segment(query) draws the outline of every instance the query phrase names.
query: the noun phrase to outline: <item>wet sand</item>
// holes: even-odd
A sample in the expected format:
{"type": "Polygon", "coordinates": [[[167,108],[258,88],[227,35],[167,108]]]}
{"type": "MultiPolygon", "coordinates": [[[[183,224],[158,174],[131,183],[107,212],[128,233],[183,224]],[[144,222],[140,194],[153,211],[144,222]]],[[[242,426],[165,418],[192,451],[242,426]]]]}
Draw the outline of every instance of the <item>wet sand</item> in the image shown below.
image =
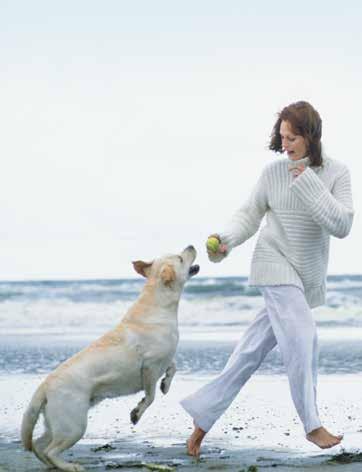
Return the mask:
{"type": "MultiPolygon", "coordinates": [[[[167,472],[225,471],[236,472],[251,472],[271,470],[281,472],[299,472],[303,471],[316,472],[356,472],[362,470],[362,458],[355,454],[353,457],[345,457],[345,460],[359,462],[339,463],[331,460],[331,456],[327,454],[321,455],[317,458],[301,457],[289,450],[271,451],[267,449],[225,449],[215,446],[207,446],[199,461],[192,459],[185,454],[184,445],[176,443],[165,448],[147,443],[135,441],[115,441],[102,446],[79,444],[63,456],[70,460],[75,460],[80,463],[88,470],[100,471],[120,470],[126,472],[157,470],[167,472]]],[[[39,472],[47,469],[31,454],[23,452],[17,443],[0,444],[0,472],[39,472]]]]}
{"type": "MultiPolygon", "coordinates": [[[[104,471],[111,470],[133,471],[138,470],[152,470],[151,464],[161,465],[177,471],[246,471],[261,470],[292,471],[362,471],[362,402],[361,375],[341,375],[319,376],[319,407],[322,420],[326,427],[335,433],[345,433],[343,445],[324,451],[307,442],[290,398],[287,378],[279,375],[256,375],[245,387],[228,411],[215,425],[207,437],[199,462],[186,455],[185,441],[192,428],[190,419],[179,405],[179,400],[209,380],[211,376],[177,375],[169,393],[165,397],[158,391],[156,399],[137,426],[132,426],[129,420],[129,413],[140,398],[142,394],[105,401],[90,411],[88,428],[85,437],[65,455],[70,459],[78,461],[88,470],[104,471]]],[[[46,375],[0,375],[0,471],[27,472],[47,470],[32,454],[23,450],[19,440],[19,429],[22,413],[36,387],[46,375]]],[[[40,421],[35,432],[36,437],[42,428],[40,421]]]]}

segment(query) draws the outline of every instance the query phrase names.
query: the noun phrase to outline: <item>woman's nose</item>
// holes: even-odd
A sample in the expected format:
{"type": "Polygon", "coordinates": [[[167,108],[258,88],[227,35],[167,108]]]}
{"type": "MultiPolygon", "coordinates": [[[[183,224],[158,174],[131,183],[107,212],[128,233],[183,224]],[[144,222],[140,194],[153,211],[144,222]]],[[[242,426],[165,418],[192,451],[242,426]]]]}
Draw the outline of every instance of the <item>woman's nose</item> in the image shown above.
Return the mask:
{"type": "Polygon", "coordinates": [[[288,150],[288,142],[286,140],[282,139],[282,147],[284,150],[288,150]]]}

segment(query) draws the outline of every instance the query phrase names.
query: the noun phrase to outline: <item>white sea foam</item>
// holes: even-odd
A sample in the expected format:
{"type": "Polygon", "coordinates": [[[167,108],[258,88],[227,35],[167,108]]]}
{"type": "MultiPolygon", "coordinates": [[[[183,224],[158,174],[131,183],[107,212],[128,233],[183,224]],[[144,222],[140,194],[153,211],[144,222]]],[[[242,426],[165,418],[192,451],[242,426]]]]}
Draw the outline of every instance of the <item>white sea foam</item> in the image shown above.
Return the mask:
{"type": "MultiPolygon", "coordinates": [[[[100,333],[119,322],[129,307],[135,300],[143,284],[142,280],[52,282],[0,283],[0,334],[11,333],[100,333]]],[[[186,328],[199,327],[208,331],[211,326],[222,327],[243,326],[249,324],[263,306],[263,298],[252,288],[248,288],[244,278],[208,278],[202,279],[194,278],[188,284],[181,299],[179,310],[179,325],[186,328]]],[[[361,280],[346,277],[329,280],[326,305],[314,310],[315,318],[322,329],[329,326],[342,326],[357,327],[362,326],[362,291],[359,287],[361,280]]]]}
{"type": "Polygon", "coordinates": [[[76,333],[80,331],[84,333],[101,332],[113,326],[121,320],[130,305],[130,302],[122,301],[116,302],[112,304],[107,303],[103,304],[85,303],[73,303],[67,300],[58,299],[54,300],[43,300],[31,302],[12,302],[10,301],[2,303],[0,314],[0,334],[13,333],[24,333],[28,332],[35,333],[76,333]]]}

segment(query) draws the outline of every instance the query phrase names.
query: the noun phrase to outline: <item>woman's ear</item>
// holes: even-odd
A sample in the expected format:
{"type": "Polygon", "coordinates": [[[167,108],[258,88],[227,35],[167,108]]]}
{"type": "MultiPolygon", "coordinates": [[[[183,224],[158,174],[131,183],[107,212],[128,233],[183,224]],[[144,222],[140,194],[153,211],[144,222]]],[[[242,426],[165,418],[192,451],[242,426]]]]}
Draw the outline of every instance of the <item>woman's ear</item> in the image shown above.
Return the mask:
{"type": "Polygon", "coordinates": [[[143,276],[147,278],[149,276],[152,265],[152,262],[149,263],[139,260],[135,261],[132,261],[133,266],[136,272],[143,276]]]}

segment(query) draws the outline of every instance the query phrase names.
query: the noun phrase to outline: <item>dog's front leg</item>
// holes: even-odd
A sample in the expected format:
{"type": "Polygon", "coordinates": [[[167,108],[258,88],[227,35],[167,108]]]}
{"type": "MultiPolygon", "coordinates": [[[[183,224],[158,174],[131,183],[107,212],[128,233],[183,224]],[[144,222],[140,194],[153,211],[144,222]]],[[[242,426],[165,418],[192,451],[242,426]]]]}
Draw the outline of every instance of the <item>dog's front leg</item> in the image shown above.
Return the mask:
{"type": "Polygon", "coordinates": [[[176,372],[176,366],[175,362],[171,362],[173,363],[166,369],[165,376],[162,380],[161,383],[160,388],[163,394],[166,394],[169,390],[172,380],[176,372]]]}
{"type": "Polygon", "coordinates": [[[152,403],[154,401],[157,377],[155,370],[150,367],[142,367],[142,373],[143,387],[145,394],[145,396],[131,412],[130,417],[133,424],[137,423],[145,411],[152,403]]]}

